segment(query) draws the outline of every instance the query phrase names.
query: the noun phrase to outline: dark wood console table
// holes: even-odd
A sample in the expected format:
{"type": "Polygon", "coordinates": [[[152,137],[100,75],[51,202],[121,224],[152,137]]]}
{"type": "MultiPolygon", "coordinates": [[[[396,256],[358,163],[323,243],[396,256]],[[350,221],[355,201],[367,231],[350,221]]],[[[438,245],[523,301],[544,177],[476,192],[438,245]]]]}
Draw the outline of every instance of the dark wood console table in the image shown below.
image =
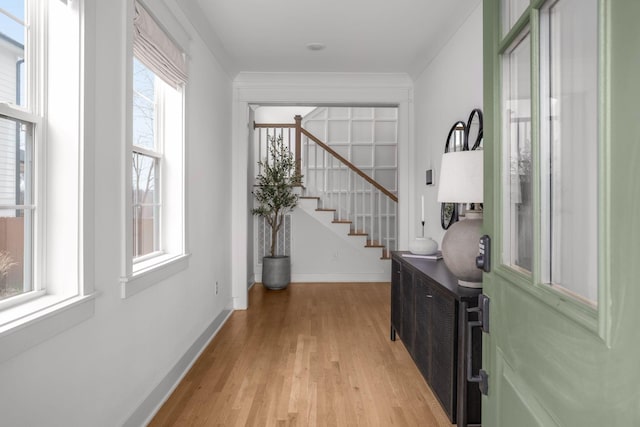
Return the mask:
{"type": "MultiPolygon", "coordinates": [[[[395,340],[397,333],[428,384],[440,402],[452,423],[457,423],[458,427],[470,425],[480,425],[481,398],[478,385],[466,382],[466,349],[470,343],[466,331],[466,308],[477,307],[480,290],[458,286],[457,281],[449,271],[443,261],[404,257],[409,252],[392,252],[391,319],[391,339],[395,340]]],[[[473,372],[477,372],[481,364],[481,334],[478,329],[474,330],[472,354],[473,372]]]]}

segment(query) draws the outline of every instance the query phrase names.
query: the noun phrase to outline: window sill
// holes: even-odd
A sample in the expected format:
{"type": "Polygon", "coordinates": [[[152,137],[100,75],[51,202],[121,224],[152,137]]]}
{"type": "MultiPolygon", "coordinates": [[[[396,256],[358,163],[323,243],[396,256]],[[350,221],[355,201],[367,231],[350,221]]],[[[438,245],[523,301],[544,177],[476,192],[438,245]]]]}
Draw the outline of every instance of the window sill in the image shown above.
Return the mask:
{"type": "Polygon", "coordinates": [[[138,263],[134,267],[134,272],[129,276],[120,278],[121,288],[121,298],[126,299],[175,274],[188,268],[188,260],[191,254],[185,254],[177,255],[167,254],[138,263]]]}
{"type": "Polygon", "coordinates": [[[0,314],[0,362],[7,360],[40,343],[92,317],[94,313],[95,299],[95,294],[83,296],[63,297],[55,295],[46,295],[23,304],[4,310],[0,314]]]}

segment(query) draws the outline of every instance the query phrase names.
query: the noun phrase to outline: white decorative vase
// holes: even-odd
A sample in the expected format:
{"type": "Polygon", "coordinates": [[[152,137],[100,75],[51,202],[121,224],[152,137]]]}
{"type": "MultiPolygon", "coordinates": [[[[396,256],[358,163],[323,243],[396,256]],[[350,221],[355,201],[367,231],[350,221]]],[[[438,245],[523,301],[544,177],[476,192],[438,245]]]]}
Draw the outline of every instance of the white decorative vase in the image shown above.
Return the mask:
{"type": "Polygon", "coordinates": [[[436,253],[438,249],[438,243],[429,237],[416,237],[413,242],[410,243],[409,248],[410,252],[417,255],[431,255],[436,253]]]}

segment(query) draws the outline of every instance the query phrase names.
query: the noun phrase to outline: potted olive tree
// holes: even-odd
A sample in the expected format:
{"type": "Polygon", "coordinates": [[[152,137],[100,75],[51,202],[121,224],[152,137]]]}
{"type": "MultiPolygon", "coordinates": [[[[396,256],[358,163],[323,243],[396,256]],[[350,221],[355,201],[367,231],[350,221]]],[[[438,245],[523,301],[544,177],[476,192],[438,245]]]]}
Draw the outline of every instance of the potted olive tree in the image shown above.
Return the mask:
{"type": "Polygon", "coordinates": [[[283,254],[276,256],[277,236],[282,226],[286,215],[297,205],[298,197],[294,192],[294,187],[301,182],[301,175],[295,174],[295,159],[284,143],[281,135],[276,138],[267,136],[268,142],[268,159],[258,162],[263,171],[257,176],[256,187],[253,193],[257,202],[257,207],[251,210],[253,214],[264,218],[269,226],[271,231],[270,256],[263,256],[262,269],[262,284],[269,289],[285,289],[290,282],[291,270],[290,257],[283,254]]]}

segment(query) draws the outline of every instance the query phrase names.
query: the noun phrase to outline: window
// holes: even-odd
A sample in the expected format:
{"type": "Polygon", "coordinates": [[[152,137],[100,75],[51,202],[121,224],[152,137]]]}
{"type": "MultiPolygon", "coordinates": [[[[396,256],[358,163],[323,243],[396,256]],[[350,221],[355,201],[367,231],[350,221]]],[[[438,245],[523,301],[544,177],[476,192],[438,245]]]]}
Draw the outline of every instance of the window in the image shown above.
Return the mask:
{"type": "Polygon", "coordinates": [[[543,282],[593,305],[597,305],[598,191],[598,39],[598,0],[558,0],[547,3],[541,10],[541,95],[541,181],[543,270],[542,275],[543,282]]]}
{"type": "Polygon", "coordinates": [[[529,7],[529,2],[517,0],[502,0],[503,16],[514,35],[507,36],[501,57],[502,65],[502,228],[501,251],[502,263],[551,301],[570,301],[573,307],[579,307],[575,313],[597,314],[598,303],[599,251],[599,199],[600,155],[599,68],[599,43],[598,0],[548,0],[529,7]]]}
{"type": "Polygon", "coordinates": [[[125,216],[126,266],[122,279],[122,296],[127,297],[158,281],[174,270],[183,268],[186,256],[184,237],[184,108],[183,93],[186,82],[186,68],[183,52],[141,4],[136,2],[133,11],[134,36],[132,44],[130,120],[131,126],[130,138],[127,144],[128,183],[125,216]]]}
{"type": "Polygon", "coordinates": [[[27,22],[33,19],[30,15],[25,0],[2,4],[0,11],[0,73],[3,78],[0,81],[0,101],[8,103],[0,116],[0,300],[5,306],[18,300],[14,297],[30,294],[40,286],[34,286],[32,275],[33,253],[33,218],[35,211],[32,188],[33,174],[32,154],[35,124],[39,119],[37,106],[28,99],[27,88],[32,89],[31,81],[27,83],[25,71],[27,65],[32,66],[31,61],[26,61],[26,51],[34,49],[32,32],[27,22]]]}
{"type": "Polygon", "coordinates": [[[32,197],[33,164],[31,160],[33,151],[33,123],[3,116],[0,119],[0,148],[2,152],[2,175],[0,175],[0,302],[38,289],[34,286],[32,274],[33,254],[33,219],[36,208],[32,197]]]}
{"type": "Polygon", "coordinates": [[[530,272],[532,268],[533,244],[533,224],[532,161],[530,91],[531,80],[530,73],[530,36],[527,31],[503,56],[503,135],[504,141],[503,185],[506,190],[503,199],[503,263],[525,272],[530,272]]]}
{"type": "Polygon", "coordinates": [[[133,242],[133,256],[135,261],[160,252],[159,242],[160,238],[159,227],[161,206],[160,201],[161,183],[159,179],[161,174],[162,152],[162,133],[158,126],[163,102],[162,90],[171,90],[144,65],[134,56],[133,67],[133,135],[132,162],[133,242]]]}
{"type": "MultiPolygon", "coordinates": [[[[80,37],[84,5],[82,1],[66,2],[58,0],[17,0],[0,4],[0,360],[13,355],[91,316],[93,312],[92,282],[85,280],[94,273],[81,263],[82,256],[92,256],[91,245],[84,246],[82,187],[90,194],[84,174],[84,133],[93,131],[83,127],[84,113],[81,109],[84,92],[80,73],[87,51],[83,50],[80,37]]],[[[85,84],[92,85],[91,76],[84,76],[85,84]]]]}
{"type": "Polygon", "coordinates": [[[0,82],[0,102],[5,102],[22,107],[28,107],[25,89],[29,86],[25,80],[25,68],[26,64],[25,49],[25,41],[32,40],[26,20],[30,17],[26,13],[27,6],[26,0],[7,2],[0,3],[0,72],[3,78],[0,82]]]}

